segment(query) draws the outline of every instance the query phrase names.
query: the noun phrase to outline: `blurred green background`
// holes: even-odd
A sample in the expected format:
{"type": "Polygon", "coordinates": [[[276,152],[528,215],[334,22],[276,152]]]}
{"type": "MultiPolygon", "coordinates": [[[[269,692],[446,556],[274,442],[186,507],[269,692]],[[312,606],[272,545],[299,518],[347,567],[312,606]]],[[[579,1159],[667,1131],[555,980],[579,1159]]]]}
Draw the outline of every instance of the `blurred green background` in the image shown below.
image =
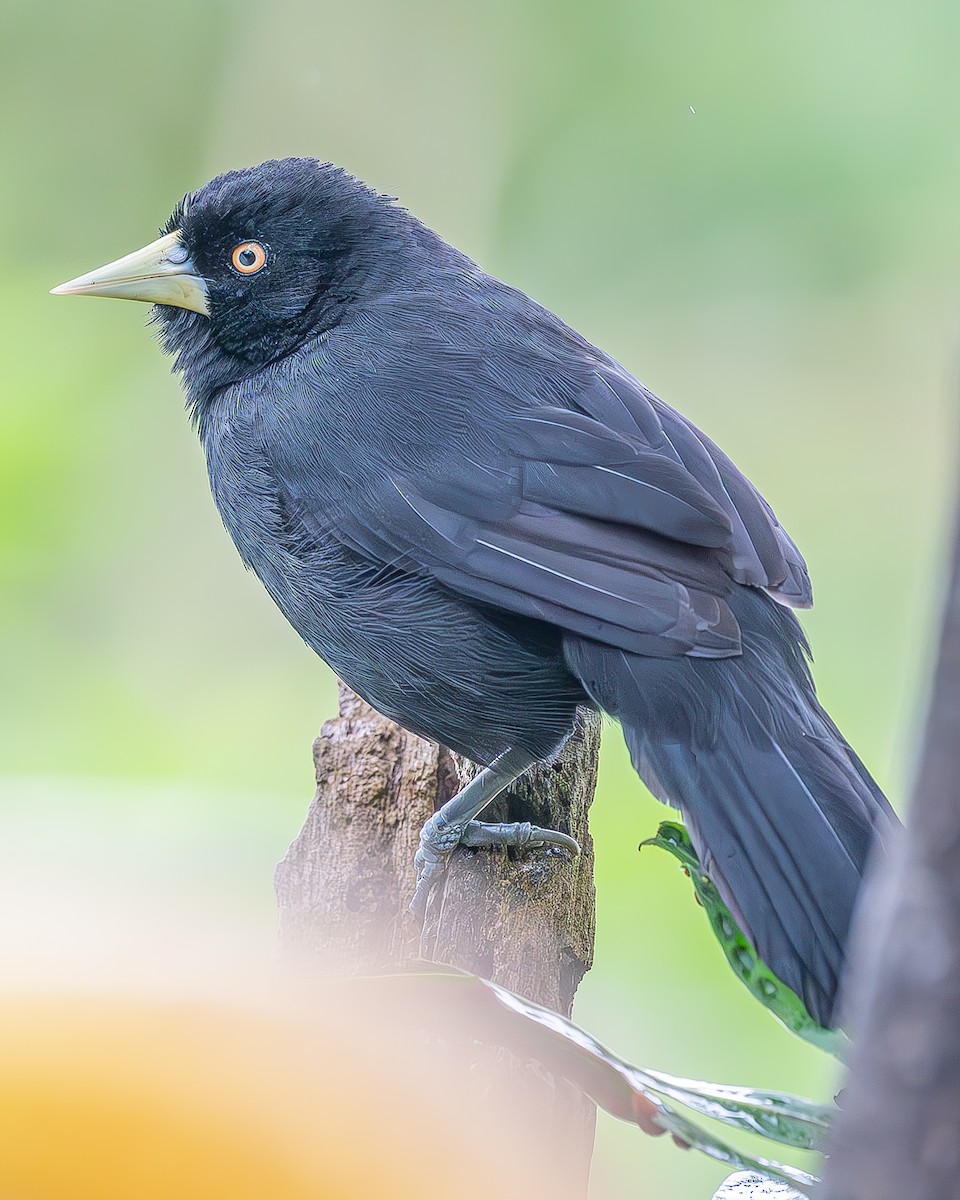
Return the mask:
{"type": "MultiPolygon", "coordinates": [[[[311,738],[335,706],[335,686],[241,567],[208,498],[200,451],[183,416],[178,386],[143,326],[146,308],[49,298],[47,288],[149,241],[180,195],[223,169],[292,153],[331,158],[393,195],[492,271],[556,310],[717,439],[764,491],[810,561],[819,606],[807,617],[821,693],[833,715],[898,804],[906,792],[937,613],[952,472],[960,256],[957,57],[960,8],[945,2],[700,3],[693,0],[490,0],[484,5],[366,0],[348,5],[300,0],[168,0],[165,4],[6,0],[0,18],[1,217],[7,245],[0,286],[5,369],[0,407],[0,688],[6,936],[35,901],[38,880],[57,878],[72,912],[75,957],[89,961],[110,938],[82,917],[84,888],[99,878],[106,911],[132,893],[177,897],[186,923],[200,901],[246,916],[272,937],[271,868],[297,830],[311,793],[311,738]]],[[[666,856],[635,848],[666,813],[642,791],[611,728],[595,812],[599,892],[598,963],[580,991],[578,1018],[606,1042],[642,1064],[716,1080],[827,1094],[834,1080],[828,1062],[778,1029],[728,973],[686,882],[666,856]]],[[[705,1200],[724,1170],[603,1120],[595,1167],[596,1200],[642,1196],[705,1200]]],[[[63,953],[62,906],[22,961],[63,953]]]]}

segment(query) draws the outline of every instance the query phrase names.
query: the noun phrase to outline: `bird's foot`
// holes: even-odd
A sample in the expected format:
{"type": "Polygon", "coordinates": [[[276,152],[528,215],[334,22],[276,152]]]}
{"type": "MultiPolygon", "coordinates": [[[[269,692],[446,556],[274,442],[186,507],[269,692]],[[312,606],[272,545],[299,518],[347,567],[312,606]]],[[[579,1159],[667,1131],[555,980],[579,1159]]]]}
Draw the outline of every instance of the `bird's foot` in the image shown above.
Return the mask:
{"type": "Polygon", "coordinates": [[[414,859],[416,874],[416,889],[408,909],[421,923],[424,918],[430,893],[446,872],[453,852],[460,843],[468,822],[448,822],[440,809],[424,823],[420,835],[420,843],[414,859]]]}
{"type": "Polygon", "coordinates": [[[453,852],[460,845],[476,848],[507,847],[539,848],[549,844],[565,849],[573,855],[579,855],[581,851],[579,843],[567,834],[533,825],[529,822],[489,823],[473,820],[454,822],[446,821],[441,809],[424,824],[420,837],[420,845],[414,861],[417,872],[416,890],[410,905],[410,912],[422,922],[430,894],[446,872],[453,852]]]}
{"type": "Polygon", "coordinates": [[[539,848],[545,845],[555,845],[568,850],[572,855],[579,855],[581,851],[579,843],[572,837],[559,831],[542,828],[529,822],[489,823],[474,820],[468,823],[461,838],[460,844],[475,848],[484,847],[520,847],[539,848]]]}

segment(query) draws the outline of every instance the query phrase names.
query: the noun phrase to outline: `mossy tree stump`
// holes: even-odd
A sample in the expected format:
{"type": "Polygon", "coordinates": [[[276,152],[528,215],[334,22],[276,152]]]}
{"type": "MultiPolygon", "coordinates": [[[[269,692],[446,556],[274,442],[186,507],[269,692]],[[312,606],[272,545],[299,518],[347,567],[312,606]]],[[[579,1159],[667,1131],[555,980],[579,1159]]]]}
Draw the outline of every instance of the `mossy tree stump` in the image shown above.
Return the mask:
{"type": "MultiPolygon", "coordinates": [[[[600,718],[586,711],[580,712],[574,732],[554,762],[538,765],[482,816],[487,820],[524,820],[572,834],[583,848],[577,859],[560,849],[456,851],[445,880],[432,895],[422,930],[406,911],[415,885],[413,860],[423,822],[478,769],[446,749],[416,737],[387,721],[341,684],[339,716],[325,724],[314,746],[317,787],[303,829],[276,870],[281,947],[286,956],[347,973],[375,973],[394,970],[424,958],[472,971],[569,1016],[577,986],[592,963],[594,938],[593,849],[587,814],[595,792],[600,718]]],[[[572,1174],[585,1190],[593,1139],[594,1109],[577,1092],[533,1065],[478,1051],[493,1103],[497,1087],[528,1089],[527,1102],[538,1106],[551,1130],[550,1144],[563,1146],[572,1174]]]]}

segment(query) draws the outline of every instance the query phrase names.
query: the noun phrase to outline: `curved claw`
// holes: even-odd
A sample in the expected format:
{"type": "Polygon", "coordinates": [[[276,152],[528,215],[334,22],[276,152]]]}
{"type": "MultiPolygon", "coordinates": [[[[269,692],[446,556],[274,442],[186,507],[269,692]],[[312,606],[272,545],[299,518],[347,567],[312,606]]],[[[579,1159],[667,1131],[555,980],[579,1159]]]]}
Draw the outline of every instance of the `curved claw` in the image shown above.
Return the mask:
{"type": "Polygon", "coordinates": [[[413,896],[407,908],[408,913],[422,924],[425,918],[428,901],[433,884],[420,876],[413,896]]]}
{"type": "Polygon", "coordinates": [[[579,856],[582,852],[582,848],[576,839],[559,831],[545,831],[549,836],[544,838],[544,843],[553,844],[565,848],[574,856],[579,856]]]}

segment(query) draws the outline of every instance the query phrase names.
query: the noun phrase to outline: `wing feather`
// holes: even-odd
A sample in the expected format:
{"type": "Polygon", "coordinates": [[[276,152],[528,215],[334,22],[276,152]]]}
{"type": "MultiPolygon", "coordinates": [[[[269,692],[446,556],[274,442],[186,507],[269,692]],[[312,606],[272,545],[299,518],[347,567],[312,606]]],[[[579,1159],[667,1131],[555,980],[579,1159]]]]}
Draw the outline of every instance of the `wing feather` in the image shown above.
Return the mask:
{"type": "Polygon", "coordinates": [[[510,334],[501,324],[494,335],[478,326],[475,350],[419,327],[407,353],[393,313],[381,341],[365,336],[366,360],[358,365],[349,340],[327,339],[295,383],[306,428],[294,439],[288,426],[263,435],[286,504],[304,520],[374,561],[430,576],[472,600],[547,621],[626,650],[659,657],[682,655],[720,657],[740,653],[739,627],[725,599],[736,582],[762,587],[789,605],[809,603],[809,586],[803,561],[762,498],[713,443],[610,360],[556,323],[549,351],[531,334],[521,345],[497,344],[510,334]],[[446,427],[439,435],[425,415],[438,415],[437,387],[447,387],[446,427]],[[382,345],[380,358],[372,357],[370,345],[382,345]]]}

